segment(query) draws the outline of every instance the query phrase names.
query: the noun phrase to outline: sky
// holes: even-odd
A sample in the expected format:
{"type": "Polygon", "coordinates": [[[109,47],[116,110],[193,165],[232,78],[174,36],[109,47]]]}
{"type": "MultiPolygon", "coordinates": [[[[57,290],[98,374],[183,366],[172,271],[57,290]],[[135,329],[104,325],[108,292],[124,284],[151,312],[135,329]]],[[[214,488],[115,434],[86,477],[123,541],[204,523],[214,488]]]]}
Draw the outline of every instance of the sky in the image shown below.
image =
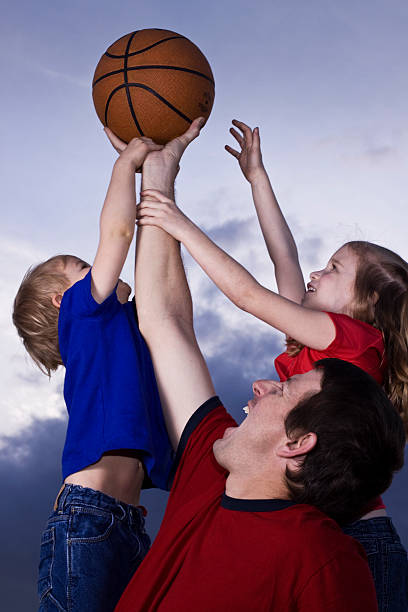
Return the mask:
{"type": "MultiPolygon", "coordinates": [[[[169,29],[189,37],[205,54],[215,75],[216,93],[212,114],[199,139],[187,150],[177,182],[177,201],[183,210],[267,287],[275,289],[272,269],[254,213],[249,186],[242,176],[236,161],[223,150],[225,143],[234,144],[228,130],[233,117],[260,128],[263,158],[278,198],[295,236],[305,276],[324,265],[331,253],[348,240],[365,239],[382,244],[408,259],[406,235],[407,219],[408,89],[406,72],[408,7],[404,0],[266,0],[208,0],[204,3],[150,1],[144,4],[127,1],[72,0],[68,3],[20,0],[9,4],[0,24],[0,63],[3,81],[1,134],[2,138],[0,256],[2,271],[0,281],[1,383],[0,460],[2,546],[0,564],[1,593],[6,612],[34,610],[39,537],[60,484],[60,460],[67,423],[62,394],[63,370],[48,380],[29,361],[11,323],[12,301],[27,267],[58,253],[72,253],[92,262],[97,245],[99,215],[115,158],[94,110],[91,95],[92,74],[101,55],[110,44],[127,32],[150,27],[169,29]]],[[[231,305],[202,273],[188,255],[184,257],[195,307],[196,331],[219,394],[238,421],[251,392],[252,380],[275,377],[273,359],[283,349],[282,335],[231,305]]],[[[404,542],[408,546],[407,492],[408,468],[401,470],[384,499],[404,542]]],[[[148,527],[154,537],[165,506],[166,494],[155,491],[143,494],[142,503],[149,509],[148,527]]],[[[121,276],[133,285],[131,254],[121,276]]]]}

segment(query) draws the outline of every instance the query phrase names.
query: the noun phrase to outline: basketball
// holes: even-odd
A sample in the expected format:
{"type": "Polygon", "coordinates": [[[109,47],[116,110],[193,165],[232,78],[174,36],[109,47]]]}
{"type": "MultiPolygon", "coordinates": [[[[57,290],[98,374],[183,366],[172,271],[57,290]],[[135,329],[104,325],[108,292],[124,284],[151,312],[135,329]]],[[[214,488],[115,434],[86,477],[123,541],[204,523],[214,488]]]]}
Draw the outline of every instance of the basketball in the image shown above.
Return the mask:
{"type": "Polygon", "coordinates": [[[149,137],[159,144],[163,144],[185,132],[196,117],[202,116],[207,120],[213,107],[215,84],[211,68],[205,57],[195,44],[185,37],[172,31],[157,29],[144,29],[125,35],[112,44],[102,56],[96,68],[92,84],[93,100],[97,114],[103,125],[109,127],[122,141],[129,142],[132,138],[143,136],[149,137]]]}

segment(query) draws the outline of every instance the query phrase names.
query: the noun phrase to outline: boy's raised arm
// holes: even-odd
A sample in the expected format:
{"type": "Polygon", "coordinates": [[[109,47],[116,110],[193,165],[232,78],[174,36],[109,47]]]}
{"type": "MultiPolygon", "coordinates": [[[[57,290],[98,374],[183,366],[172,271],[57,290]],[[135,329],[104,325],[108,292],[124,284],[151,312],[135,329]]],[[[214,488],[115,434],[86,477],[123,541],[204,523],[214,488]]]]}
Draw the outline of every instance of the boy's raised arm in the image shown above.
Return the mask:
{"type": "Polygon", "coordinates": [[[299,263],[297,248],[289,227],[277,201],[267,173],[263,165],[260,144],[259,128],[252,129],[243,122],[233,120],[233,124],[243,133],[238,132],[234,127],[230,131],[242,150],[239,152],[226,144],[225,149],[237,159],[245,177],[251,185],[254,202],[260,225],[268,251],[275,268],[275,276],[278,288],[279,294],[293,301],[300,303],[305,290],[303,277],[299,263]]]}
{"type": "Polygon", "coordinates": [[[147,154],[152,151],[161,150],[161,146],[146,138],[134,139],[127,145],[118,139],[107,127],[105,130],[112,144],[120,154],[114,165],[110,182],[100,218],[100,238],[92,270],[92,280],[91,289],[94,299],[100,303],[108,297],[117,283],[133,238],[136,214],[135,177],[135,172],[142,164],[147,154]]]}

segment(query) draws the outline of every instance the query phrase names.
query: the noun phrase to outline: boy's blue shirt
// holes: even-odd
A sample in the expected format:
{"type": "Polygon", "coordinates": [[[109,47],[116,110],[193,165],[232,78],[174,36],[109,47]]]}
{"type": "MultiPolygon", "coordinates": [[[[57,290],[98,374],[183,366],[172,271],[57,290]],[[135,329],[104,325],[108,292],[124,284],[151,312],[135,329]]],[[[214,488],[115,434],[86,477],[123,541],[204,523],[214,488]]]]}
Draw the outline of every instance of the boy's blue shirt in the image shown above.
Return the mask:
{"type": "Polygon", "coordinates": [[[138,328],[134,303],[121,304],[116,297],[116,289],[99,305],[91,295],[91,269],[84,278],[76,283],[64,293],[60,308],[58,327],[60,353],[66,369],[64,388],[64,396],[69,416],[67,433],[62,460],[63,479],[99,460],[104,452],[117,449],[133,449],[141,451],[140,455],[152,484],[166,490],[168,486],[168,478],[174,455],[167,433],[163,417],[150,354],[138,328]]]}

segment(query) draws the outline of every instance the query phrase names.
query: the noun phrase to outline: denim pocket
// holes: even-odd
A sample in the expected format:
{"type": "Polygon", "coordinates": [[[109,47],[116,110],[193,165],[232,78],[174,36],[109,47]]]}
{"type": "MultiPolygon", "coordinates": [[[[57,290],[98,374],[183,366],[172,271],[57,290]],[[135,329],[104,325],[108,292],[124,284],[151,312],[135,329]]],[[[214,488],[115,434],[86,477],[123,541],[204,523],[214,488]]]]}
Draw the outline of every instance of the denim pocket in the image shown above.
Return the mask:
{"type": "Polygon", "coordinates": [[[38,593],[40,601],[52,590],[52,568],[54,559],[55,539],[55,531],[53,527],[45,530],[42,535],[40,551],[39,576],[38,579],[38,593]]]}
{"type": "Polygon", "coordinates": [[[110,536],[114,523],[114,517],[111,512],[102,510],[92,506],[72,506],[70,511],[69,536],[69,541],[86,542],[97,542],[105,540],[110,536]]]}

